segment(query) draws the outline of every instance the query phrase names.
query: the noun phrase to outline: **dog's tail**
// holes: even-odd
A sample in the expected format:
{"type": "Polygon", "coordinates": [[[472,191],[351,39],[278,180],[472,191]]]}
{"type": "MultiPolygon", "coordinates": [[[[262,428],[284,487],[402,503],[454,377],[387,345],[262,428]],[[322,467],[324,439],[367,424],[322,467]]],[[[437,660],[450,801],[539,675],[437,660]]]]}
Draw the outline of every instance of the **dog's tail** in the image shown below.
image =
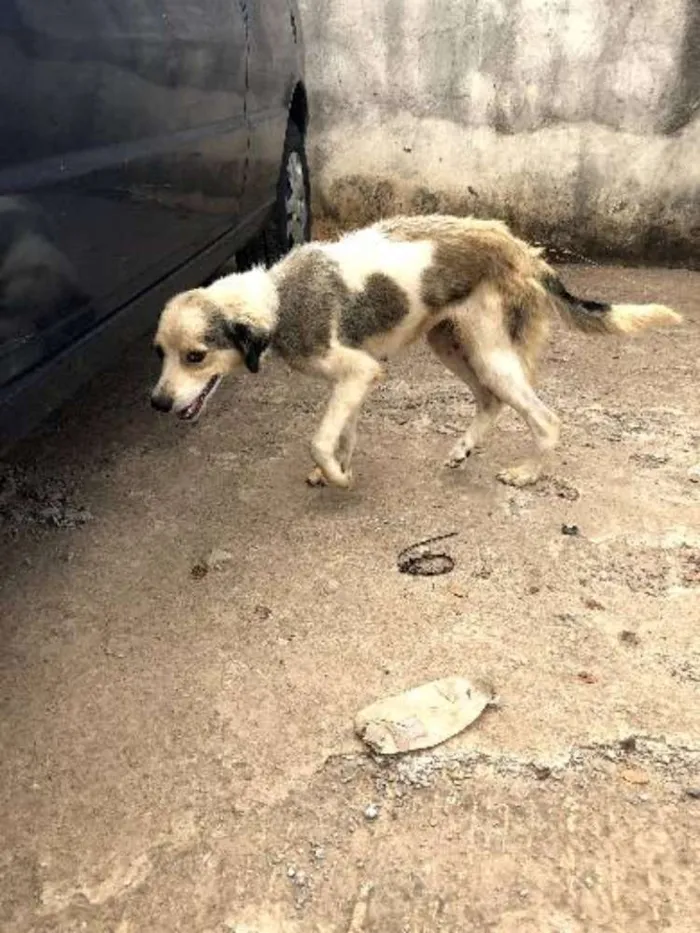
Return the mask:
{"type": "Polygon", "coordinates": [[[670,308],[659,304],[612,304],[578,298],[570,293],[556,275],[549,272],[542,278],[542,283],[548,293],[553,299],[562,316],[579,330],[590,333],[615,334],[629,334],[651,327],[682,323],[682,316],[670,308]]]}

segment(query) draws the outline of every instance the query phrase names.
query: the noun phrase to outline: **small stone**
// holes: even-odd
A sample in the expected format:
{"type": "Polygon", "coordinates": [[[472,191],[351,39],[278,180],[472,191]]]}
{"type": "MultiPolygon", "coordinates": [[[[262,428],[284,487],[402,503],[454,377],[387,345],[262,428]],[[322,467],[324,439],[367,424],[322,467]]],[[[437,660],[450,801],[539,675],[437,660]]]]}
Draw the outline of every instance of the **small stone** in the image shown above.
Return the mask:
{"type": "Polygon", "coordinates": [[[584,602],[584,604],[588,609],[597,611],[601,611],[605,609],[605,607],[602,603],[597,600],[593,598],[587,598],[584,602]]]}
{"type": "Polygon", "coordinates": [[[296,868],[292,865],[290,865],[287,870],[287,877],[291,879],[292,879],[296,877],[296,868]]]}
{"type": "Polygon", "coordinates": [[[580,532],[578,525],[574,524],[570,524],[564,523],[561,528],[562,534],[566,536],[579,536],[580,532]]]}
{"type": "Polygon", "coordinates": [[[205,564],[200,562],[192,566],[190,573],[193,579],[197,580],[201,580],[206,576],[208,572],[208,568],[205,564]]]}
{"type": "Polygon", "coordinates": [[[636,785],[645,785],[649,783],[649,777],[647,773],[640,769],[627,768],[622,770],[620,773],[621,778],[628,783],[636,785]]]}
{"type": "Polygon", "coordinates": [[[623,644],[631,646],[638,646],[640,643],[640,639],[638,635],[634,632],[630,630],[622,630],[619,634],[619,639],[623,644]]]}
{"type": "Polygon", "coordinates": [[[220,548],[214,548],[205,559],[202,563],[208,568],[206,569],[217,571],[222,569],[227,564],[233,561],[233,555],[229,552],[220,548]]]}
{"type": "Polygon", "coordinates": [[[688,478],[691,482],[696,483],[700,483],[700,463],[690,467],[687,473],[688,478]]]}
{"type": "Polygon", "coordinates": [[[552,767],[545,765],[535,764],[533,768],[535,775],[538,780],[545,780],[549,779],[552,775],[552,767]]]}
{"type": "Polygon", "coordinates": [[[692,799],[696,800],[700,800],[700,787],[695,787],[691,788],[687,788],[685,792],[686,796],[692,799]]]}
{"type": "Polygon", "coordinates": [[[582,671],[577,674],[579,680],[583,683],[590,684],[594,684],[598,682],[598,678],[593,673],[586,671],[582,671]]]}
{"type": "Polygon", "coordinates": [[[365,808],[364,813],[365,818],[369,821],[373,821],[377,819],[379,815],[379,807],[375,804],[371,803],[365,808]]]}
{"type": "Polygon", "coordinates": [[[325,858],[325,850],[323,846],[314,846],[312,852],[313,850],[313,857],[318,861],[323,861],[325,858]]]}
{"type": "Polygon", "coordinates": [[[632,735],[627,737],[620,740],[619,744],[621,749],[626,752],[631,752],[636,750],[637,741],[635,736],[632,735]]]}

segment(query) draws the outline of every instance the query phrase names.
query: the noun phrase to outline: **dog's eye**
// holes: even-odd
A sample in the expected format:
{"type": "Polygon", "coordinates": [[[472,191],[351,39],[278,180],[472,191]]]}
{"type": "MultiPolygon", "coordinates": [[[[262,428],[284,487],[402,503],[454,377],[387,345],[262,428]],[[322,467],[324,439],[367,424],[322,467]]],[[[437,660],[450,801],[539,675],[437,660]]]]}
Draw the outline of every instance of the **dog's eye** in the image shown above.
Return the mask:
{"type": "Polygon", "coordinates": [[[186,363],[196,364],[200,363],[205,359],[206,353],[205,351],[191,351],[186,354],[186,363]]]}
{"type": "Polygon", "coordinates": [[[159,345],[155,345],[154,349],[155,349],[156,354],[161,362],[164,358],[164,353],[163,348],[159,345]]]}

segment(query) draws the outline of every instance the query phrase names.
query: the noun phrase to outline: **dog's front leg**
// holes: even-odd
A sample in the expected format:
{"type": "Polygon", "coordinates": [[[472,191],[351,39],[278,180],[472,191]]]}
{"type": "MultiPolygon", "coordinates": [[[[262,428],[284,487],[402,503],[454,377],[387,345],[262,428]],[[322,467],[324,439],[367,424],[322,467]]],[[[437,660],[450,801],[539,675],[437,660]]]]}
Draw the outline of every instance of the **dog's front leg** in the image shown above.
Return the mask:
{"type": "MultiPolygon", "coordinates": [[[[337,459],[343,472],[348,475],[357,439],[357,424],[360,412],[358,410],[348,421],[340,436],[337,448],[337,459]]],[[[315,466],[306,479],[309,486],[316,487],[326,485],[326,479],[321,467],[315,466]]]]}
{"type": "Polygon", "coordinates": [[[353,451],[356,425],[361,407],[373,384],[381,374],[381,367],[373,358],[361,351],[339,347],[334,350],[319,368],[321,373],[335,382],[326,412],[312,444],[312,457],[328,483],[347,489],[352,478],[349,466],[353,451]],[[340,462],[336,454],[338,450],[340,454],[340,462]]]}
{"type": "Polygon", "coordinates": [[[337,456],[342,469],[346,473],[350,471],[351,463],[357,439],[357,426],[360,413],[359,408],[349,419],[340,437],[339,442],[337,456]]]}
{"type": "Polygon", "coordinates": [[[356,419],[367,389],[353,380],[340,382],[335,385],[324,417],[312,444],[311,450],[314,461],[328,483],[346,489],[350,484],[352,476],[346,466],[348,457],[343,457],[344,465],[339,462],[336,453],[347,421],[356,419]]]}

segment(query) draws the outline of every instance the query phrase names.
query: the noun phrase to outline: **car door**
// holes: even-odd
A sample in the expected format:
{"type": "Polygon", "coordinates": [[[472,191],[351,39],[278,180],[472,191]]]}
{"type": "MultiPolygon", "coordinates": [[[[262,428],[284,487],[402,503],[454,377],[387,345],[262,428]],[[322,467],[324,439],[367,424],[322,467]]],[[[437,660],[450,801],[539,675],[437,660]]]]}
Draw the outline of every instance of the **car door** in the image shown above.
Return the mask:
{"type": "Polygon", "coordinates": [[[241,8],[237,0],[5,0],[0,7],[0,58],[3,74],[0,95],[0,385],[6,384],[133,300],[238,221],[244,189],[248,134],[245,116],[246,37],[241,8]]]}
{"type": "Polygon", "coordinates": [[[288,0],[242,0],[249,36],[249,49],[247,109],[251,136],[251,156],[248,170],[245,203],[250,211],[260,208],[268,210],[275,197],[281,164],[290,103],[299,71],[297,41],[298,25],[288,0]]]}

